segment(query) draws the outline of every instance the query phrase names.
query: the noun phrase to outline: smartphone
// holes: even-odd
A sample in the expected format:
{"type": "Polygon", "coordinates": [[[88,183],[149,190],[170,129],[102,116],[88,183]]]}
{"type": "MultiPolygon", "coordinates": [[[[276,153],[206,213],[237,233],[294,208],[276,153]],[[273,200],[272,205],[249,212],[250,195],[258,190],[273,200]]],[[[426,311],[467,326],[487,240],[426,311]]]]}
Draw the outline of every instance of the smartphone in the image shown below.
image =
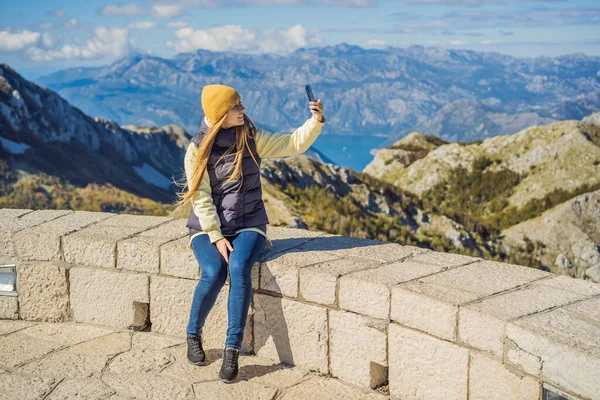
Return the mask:
{"type": "Polygon", "coordinates": [[[309,100],[311,102],[315,102],[316,100],[312,91],[311,85],[305,85],[305,89],[309,100]]]}

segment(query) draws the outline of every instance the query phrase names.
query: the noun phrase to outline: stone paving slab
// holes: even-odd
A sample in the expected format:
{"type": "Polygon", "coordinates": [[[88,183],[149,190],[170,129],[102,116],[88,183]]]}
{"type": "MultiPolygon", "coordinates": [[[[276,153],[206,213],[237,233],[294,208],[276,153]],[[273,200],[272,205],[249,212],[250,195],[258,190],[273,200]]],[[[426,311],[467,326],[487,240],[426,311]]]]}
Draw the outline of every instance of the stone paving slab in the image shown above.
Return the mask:
{"type": "Polygon", "coordinates": [[[186,357],[186,346],[180,338],[148,332],[136,332],[70,323],[35,323],[20,321],[0,320],[0,365],[0,398],[41,400],[144,399],[261,399],[267,400],[320,398],[327,399],[383,399],[389,397],[375,391],[362,389],[322,375],[302,367],[291,367],[262,357],[241,355],[239,359],[239,373],[235,382],[227,384],[220,381],[218,374],[221,365],[222,349],[207,349],[207,365],[200,367],[189,364],[186,357]],[[4,367],[3,360],[26,360],[24,364],[8,363],[18,368],[4,367]],[[18,346],[25,341],[26,346],[18,346]],[[27,342],[27,338],[36,342],[27,342]]]}

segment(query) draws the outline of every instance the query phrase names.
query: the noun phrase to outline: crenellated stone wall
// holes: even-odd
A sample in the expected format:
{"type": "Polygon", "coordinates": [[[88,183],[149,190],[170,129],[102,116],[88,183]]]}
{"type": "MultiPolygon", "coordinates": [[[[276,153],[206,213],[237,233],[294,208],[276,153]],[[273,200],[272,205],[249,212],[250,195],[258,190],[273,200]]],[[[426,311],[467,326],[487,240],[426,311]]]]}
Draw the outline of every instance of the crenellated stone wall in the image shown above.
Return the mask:
{"type": "MultiPolygon", "coordinates": [[[[279,361],[303,366],[367,389],[388,383],[391,398],[403,399],[541,399],[543,387],[572,399],[600,399],[600,285],[529,268],[397,244],[332,235],[322,232],[269,226],[273,247],[265,251],[253,269],[253,294],[242,350],[279,361]]],[[[0,318],[39,321],[72,321],[119,328],[144,329],[184,337],[192,295],[200,275],[197,261],[187,245],[188,238],[185,220],[157,217],[79,211],[0,209],[0,261],[18,265],[18,297],[0,296],[0,318]]],[[[227,283],[207,319],[204,331],[205,348],[223,348],[227,323],[227,283]]]]}

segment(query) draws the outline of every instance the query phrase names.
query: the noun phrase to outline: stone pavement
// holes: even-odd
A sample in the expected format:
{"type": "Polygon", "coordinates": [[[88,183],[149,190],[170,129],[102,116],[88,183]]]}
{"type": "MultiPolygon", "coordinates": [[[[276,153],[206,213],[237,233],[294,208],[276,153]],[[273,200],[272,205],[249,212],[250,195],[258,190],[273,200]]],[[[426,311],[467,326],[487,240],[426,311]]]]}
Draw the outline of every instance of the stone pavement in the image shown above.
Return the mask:
{"type": "Polygon", "coordinates": [[[230,384],[222,383],[217,375],[221,365],[222,349],[206,348],[207,364],[201,367],[190,365],[186,358],[186,346],[184,338],[146,332],[137,332],[76,323],[40,323],[18,320],[0,320],[0,400],[48,399],[162,399],[304,399],[390,399],[387,395],[374,391],[366,391],[343,382],[300,367],[289,367],[258,356],[240,354],[238,379],[230,384]]]}

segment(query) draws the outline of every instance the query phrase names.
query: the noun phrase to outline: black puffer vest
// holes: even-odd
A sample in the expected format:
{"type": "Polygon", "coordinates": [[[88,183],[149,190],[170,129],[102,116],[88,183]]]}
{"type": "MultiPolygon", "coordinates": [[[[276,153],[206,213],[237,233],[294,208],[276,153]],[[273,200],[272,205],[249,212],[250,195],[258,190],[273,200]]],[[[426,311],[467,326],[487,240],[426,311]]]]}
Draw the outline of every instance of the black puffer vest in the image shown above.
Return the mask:
{"type": "MultiPolygon", "coordinates": [[[[226,235],[233,235],[237,229],[255,227],[266,233],[266,226],[269,222],[262,198],[262,191],[260,177],[260,168],[261,160],[256,151],[256,145],[254,139],[249,139],[248,145],[259,165],[257,166],[247,149],[245,149],[242,164],[242,185],[239,189],[239,181],[225,183],[226,178],[233,172],[235,158],[235,154],[229,154],[216,165],[220,157],[231,147],[230,153],[235,150],[235,139],[236,131],[235,127],[222,128],[217,135],[210,154],[207,169],[209,174],[213,201],[216,207],[221,223],[221,234],[226,235]]],[[[186,226],[190,229],[190,234],[202,231],[198,218],[192,210],[186,226]]],[[[199,134],[193,137],[190,145],[200,146],[201,142],[209,128],[203,117],[199,134]]]]}

